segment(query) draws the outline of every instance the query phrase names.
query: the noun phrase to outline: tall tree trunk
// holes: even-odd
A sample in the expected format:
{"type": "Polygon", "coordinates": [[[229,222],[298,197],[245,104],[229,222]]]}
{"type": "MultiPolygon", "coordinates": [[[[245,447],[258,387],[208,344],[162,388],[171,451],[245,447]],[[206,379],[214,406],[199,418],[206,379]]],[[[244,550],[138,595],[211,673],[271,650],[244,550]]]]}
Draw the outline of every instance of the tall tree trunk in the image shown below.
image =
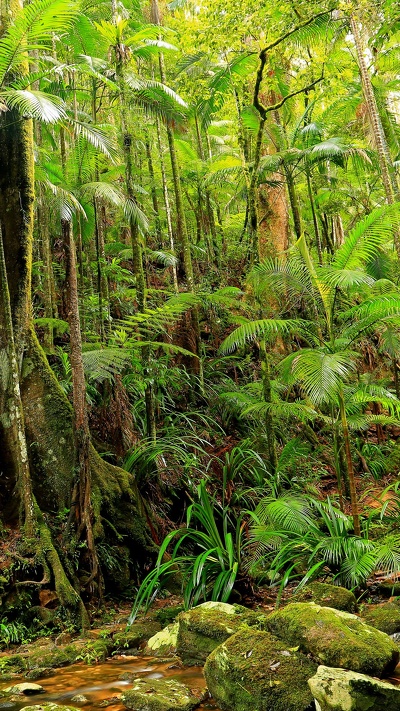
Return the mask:
{"type": "Polygon", "coordinates": [[[86,401],[86,385],[82,357],[82,343],[79,314],[78,283],[76,265],[75,245],[72,232],[72,223],[68,220],[62,220],[63,243],[66,254],[66,276],[68,292],[68,319],[70,330],[70,356],[72,372],[74,423],[74,432],[77,482],[74,490],[73,503],[75,510],[77,529],[77,536],[78,542],[84,534],[87,543],[86,560],[89,564],[90,570],[89,578],[85,582],[85,587],[89,586],[95,579],[101,596],[102,591],[101,584],[102,580],[93,533],[93,513],[91,495],[92,489],[90,467],[90,437],[86,401]]]}
{"type": "Polygon", "coordinates": [[[355,480],[353,461],[351,450],[350,438],[343,394],[339,392],[339,405],[345,451],[346,462],[349,481],[350,495],[352,516],[353,518],[354,531],[357,536],[361,535],[360,523],[358,507],[358,503],[355,480]]]}
{"type": "MultiPolygon", "coordinates": [[[[376,148],[381,172],[383,185],[387,203],[391,204],[400,197],[392,162],[372,84],[365,57],[364,46],[359,29],[359,23],[357,17],[353,15],[350,18],[350,25],[356,48],[357,58],[361,79],[364,97],[367,108],[376,148]]],[[[397,230],[394,233],[394,238],[395,246],[398,258],[400,259],[400,236],[397,230]]]]}

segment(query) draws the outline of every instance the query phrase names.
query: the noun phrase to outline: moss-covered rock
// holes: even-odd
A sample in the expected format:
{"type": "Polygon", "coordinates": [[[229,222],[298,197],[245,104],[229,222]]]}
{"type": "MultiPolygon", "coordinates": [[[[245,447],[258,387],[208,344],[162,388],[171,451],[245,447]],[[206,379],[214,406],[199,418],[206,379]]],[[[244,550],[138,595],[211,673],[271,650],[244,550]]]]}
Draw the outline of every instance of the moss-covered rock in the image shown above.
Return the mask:
{"type": "Polygon", "coordinates": [[[393,603],[386,603],[386,604],[375,606],[363,612],[363,618],[367,623],[369,625],[389,635],[391,635],[400,632],[400,605],[393,603]]]}
{"type": "Polygon", "coordinates": [[[135,711],[190,711],[198,705],[199,701],[185,685],[172,679],[153,680],[139,679],[134,682],[133,688],[121,695],[121,701],[126,707],[135,711]]]}
{"type": "Polygon", "coordinates": [[[383,581],[378,585],[377,592],[384,597],[393,597],[400,596],[400,582],[398,581],[395,582],[391,581],[383,581]]]}
{"type": "Polygon", "coordinates": [[[176,653],[177,639],[178,635],[179,623],[176,622],[169,625],[157,633],[148,640],[145,650],[146,654],[158,657],[166,657],[176,653]]]}
{"type": "Polygon", "coordinates": [[[50,668],[35,668],[25,674],[26,679],[28,679],[33,681],[40,678],[46,678],[50,677],[54,675],[54,670],[50,668]]]}
{"type": "Polygon", "coordinates": [[[177,653],[184,663],[188,665],[203,664],[209,654],[221,643],[244,626],[262,626],[266,619],[265,615],[257,613],[242,606],[215,602],[206,602],[186,612],[181,613],[177,619],[179,624],[177,640],[177,653]]]}
{"type": "Polygon", "coordinates": [[[183,605],[178,605],[176,606],[171,606],[162,608],[157,611],[155,615],[155,619],[159,622],[163,628],[169,625],[176,620],[176,618],[184,609],[183,605]]]}
{"type": "Polygon", "coordinates": [[[374,679],[368,676],[351,671],[319,666],[316,675],[311,678],[308,683],[312,693],[319,706],[320,711],[397,711],[400,707],[400,689],[394,685],[374,679]]]}
{"type": "Polygon", "coordinates": [[[267,627],[270,632],[292,647],[299,646],[300,650],[311,655],[322,664],[333,667],[343,668],[383,678],[394,669],[399,659],[399,651],[397,646],[387,635],[368,625],[355,615],[310,603],[293,603],[267,617],[267,627]]]}
{"type": "Polygon", "coordinates": [[[306,682],[316,673],[317,665],[300,652],[291,650],[285,645],[267,632],[247,628],[239,631],[220,645],[208,656],[204,669],[208,689],[222,709],[230,711],[265,711],[270,708],[276,711],[303,711],[309,707],[312,697],[306,682]]]}
{"type": "Polygon", "coordinates": [[[325,583],[313,582],[305,587],[293,596],[291,602],[313,602],[322,606],[349,612],[355,612],[357,604],[356,599],[352,592],[342,587],[325,583]]]}
{"type": "Polygon", "coordinates": [[[40,685],[34,683],[28,682],[21,682],[23,683],[18,683],[4,689],[3,688],[3,693],[11,695],[30,695],[39,694],[44,692],[44,688],[40,685]]]}
{"type": "Polygon", "coordinates": [[[113,639],[114,649],[118,650],[135,649],[139,647],[144,642],[145,642],[161,630],[161,625],[159,622],[152,620],[137,622],[133,624],[125,630],[115,634],[113,639]]]}

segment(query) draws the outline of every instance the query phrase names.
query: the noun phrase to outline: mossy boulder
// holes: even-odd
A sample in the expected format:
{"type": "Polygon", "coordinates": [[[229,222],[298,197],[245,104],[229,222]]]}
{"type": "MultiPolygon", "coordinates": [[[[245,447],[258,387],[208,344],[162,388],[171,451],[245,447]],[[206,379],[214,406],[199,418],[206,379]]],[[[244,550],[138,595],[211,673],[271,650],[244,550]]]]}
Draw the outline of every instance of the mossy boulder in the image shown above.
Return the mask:
{"type": "Polygon", "coordinates": [[[312,703],[312,695],[306,682],[316,673],[317,665],[300,652],[292,650],[267,632],[248,628],[240,630],[220,645],[208,656],[204,669],[204,673],[209,691],[221,707],[230,711],[264,711],[271,709],[275,711],[305,711],[312,703]]]}
{"type": "Polygon", "coordinates": [[[383,581],[378,585],[377,592],[384,597],[395,597],[400,596],[400,581],[383,581]]]}
{"type": "Polygon", "coordinates": [[[391,684],[351,671],[323,666],[319,666],[316,674],[308,682],[311,691],[320,711],[397,711],[400,707],[400,688],[391,684]]]}
{"type": "Polygon", "coordinates": [[[161,630],[161,625],[159,622],[152,620],[147,620],[149,621],[138,622],[131,625],[130,627],[123,631],[116,633],[113,638],[113,645],[115,650],[137,649],[141,644],[145,642],[161,630]]]}
{"type": "Polygon", "coordinates": [[[319,605],[353,613],[356,610],[357,602],[353,593],[345,588],[339,586],[323,583],[315,582],[306,586],[292,597],[292,602],[313,602],[319,605]]]}
{"type": "Polygon", "coordinates": [[[363,613],[363,618],[367,623],[369,625],[389,635],[391,635],[400,632],[400,605],[393,603],[388,603],[376,606],[369,609],[363,613]]]}
{"type": "Polygon", "coordinates": [[[43,693],[45,690],[41,685],[29,682],[22,682],[9,687],[3,689],[3,693],[11,695],[31,695],[43,693]]]}
{"type": "Polygon", "coordinates": [[[202,665],[210,653],[221,643],[244,626],[261,626],[265,624],[266,616],[253,611],[239,605],[233,605],[217,602],[206,602],[186,612],[181,613],[177,619],[179,625],[177,639],[177,654],[186,665],[202,665]]]}
{"type": "Polygon", "coordinates": [[[158,610],[155,614],[155,619],[160,623],[163,628],[169,625],[176,620],[176,618],[184,609],[183,605],[178,605],[176,606],[171,606],[162,608],[158,610]]]}
{"type": "Polygon", "coordinates": [[[298,646],[301,651],[311,655],[322,664],[333,667],[343,668],[374,676],[383,677],[393,671],[399,659],[399,651],[397,645],[386,634],[366,624],[355,615],[312,603],[293,603],[280,610],[271,614],[267,619],[268,630],[291,647],[298,646]]]}
{"type": "Polygon", "coordinates": [[[173,679],[154,680],[138,679],[134,683],[133,688],[121,695],[121,701],[126,707],[135,711],[190,711],[196,707],[199,703],[199,699],[193,695],[189,689],[183,684],[173,679]]]}
{"type": "Polygon", "coordinates": [[[158,657],[166,657],[173,654],[176,652],[179,623],[176,622],[169,625],[157,633],[148,640],[145,650],[146,654],[158,657]]]}

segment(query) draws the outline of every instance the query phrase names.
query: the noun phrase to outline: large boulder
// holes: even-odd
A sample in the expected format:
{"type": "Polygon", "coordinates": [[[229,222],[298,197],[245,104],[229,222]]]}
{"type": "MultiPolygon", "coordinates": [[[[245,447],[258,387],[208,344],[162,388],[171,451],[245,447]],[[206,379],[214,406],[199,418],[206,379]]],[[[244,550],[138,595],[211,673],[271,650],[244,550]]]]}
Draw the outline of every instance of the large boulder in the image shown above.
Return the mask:
{"type": "Polygon", "coordinates": [[[400,632],[400,607],[397,603],[388,603],[372,607],[363,613],[363,618],[370,626],[374,627],[383,632],[390,635],[400,632]]]}
{"type": "Polygon", "coordinates": [[[306,682],[316,673],[317,665],[300,652],[291,649],[268,633],[250,628],[243,628],[220,645],[208,656],[204,669],[204,673],[209,691],[221,708],[230,711],[265,711],[271,709],[275,711],[306,711],[312,702],[312,695],[306,682]]]}
{"type": "Polygon", "coordinates": [[[133,688],[121,695],[121,701],[127,708],[136,711],[190,711],[196,707],[199,703],[199,698],[195,697],[185,685],[173,679],[152,680],[138,679],[134,683],[133,688]]]}
{"type": "Polygon", "coordinates": [[[177,619],[179,625],[177,639],[177,654],[186,665],[202,665],[210,653],[221,643],[245,625],[262,625],[266,619],[265,615],[250,610],[242,606],[218,602],[206,602],[186,612],[180,613],[177,619]]]}
{"type": "Polygon", "coordinates": [[[317,705],[317,711],[397,711],[400,707],[400,688],[393,685],[352,671],[319,666],[316,674],[310,679],[308,683],[317,705]]]}
{"type": "Polygon", "coordinates": [[[349,612],[353,612],[356,610],[357,602],[354,594],[350,591],[342,587],[325,583],[313,582],[306,586],[292,597],[292,602],[313,602],[322,606],[333,608],[349,612]]]}
{"type": "Polygon", "coordinates": [[[145,648],[144,653],[156,657],[166,657],[176,653],[177,642],[179,623],[172,623],[157,633],[149,639],[145,648]]]}
{"type": "Polygon", "coordinates": [[[355,615],[310,603],[293,603],[280,610],[271,614],[267,619],[268,630],[291,647],[298,646],[301,651],[311,655],[322,664],[333,667],[343,668],[380,677],[388,675],[395,667],[399,659],[399,648],[387,635],[368,625],[355,615]]]}

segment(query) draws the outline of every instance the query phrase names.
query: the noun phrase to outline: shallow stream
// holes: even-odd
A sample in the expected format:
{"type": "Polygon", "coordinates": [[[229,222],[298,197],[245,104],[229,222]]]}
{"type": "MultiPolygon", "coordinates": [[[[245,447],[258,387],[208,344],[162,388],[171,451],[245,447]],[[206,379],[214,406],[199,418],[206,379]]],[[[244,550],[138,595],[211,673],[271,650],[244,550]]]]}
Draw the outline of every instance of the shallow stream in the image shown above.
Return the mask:
{"type": "MultiPolygon", "coordinates": [[[[85,711],[96,711],[100,708],[106,707],[110,711],[121,711],[125,708],[120,702],[118,697],[122,692],[131,688],[135,678],[143,677],[149,679],[173,678],[185,684],[192,689],[205,690],[205,682],[201,667],[193,667],[181,668],[172,661],[164,663],[150,657],[138,657],[121,655],[105,662],[94,664],[90,666],[80,663],[54,670],[54,675],[34,682],[42,686],[46,692],[37,695],[21,696],[21,701],[16,702],[9,700],[0,702],[0,711],[19,711],[23,707],[50,701],[62,705],[70,705],[85,711]],[[78,694],[83,695],[88,701],[84,704],[71,701],[73,697],[78,694]],[[133,680],[120,679],[121,675],[132,674],[133,680]]],[[[204,710],[221,711],[211,699],[200,705],[199,709],[204,710]]],[[[5,682],[0,684],[0,690],[27,680],[23,677],[19,678],[15,677],[12,681],[5,682]]]]}

